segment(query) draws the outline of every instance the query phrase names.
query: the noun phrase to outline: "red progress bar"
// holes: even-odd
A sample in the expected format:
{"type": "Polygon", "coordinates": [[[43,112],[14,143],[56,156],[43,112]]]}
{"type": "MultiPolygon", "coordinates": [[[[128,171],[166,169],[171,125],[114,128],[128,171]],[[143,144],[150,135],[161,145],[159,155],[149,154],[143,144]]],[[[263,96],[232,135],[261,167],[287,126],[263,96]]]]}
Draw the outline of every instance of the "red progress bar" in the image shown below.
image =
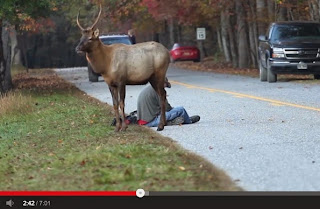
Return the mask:
{"type": "Polygon", "coordinates": [[[0,196],[136,196],[136,191],[0,191],[0,196]]]}

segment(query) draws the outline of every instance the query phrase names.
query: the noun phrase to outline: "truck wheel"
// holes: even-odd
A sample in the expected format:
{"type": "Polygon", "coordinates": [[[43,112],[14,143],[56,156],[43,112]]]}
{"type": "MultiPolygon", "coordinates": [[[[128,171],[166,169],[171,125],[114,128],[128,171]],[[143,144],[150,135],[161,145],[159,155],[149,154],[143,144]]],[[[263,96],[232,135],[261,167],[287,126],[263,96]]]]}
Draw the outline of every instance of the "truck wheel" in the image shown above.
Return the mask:
{"type": "Polygon", "coordinates": [[[277,81],[277,74],[273,73],[271,70],[270,62],[268,58],[267,60],[267,79],[269,83],[273,83],[277,81]]]}
{"type": "Polygon", "coordinates": [[[267,69],[263,67],[262,63],[260,62],[262,61],[259,61],[259,65],[260,77],[260,81],[263,81],[261,82],[266,81],[267,81],[267,69]]]}
{"type": "Polygon", "coordinates": [[[89,81],[94,82],[98,82],[99,76],[99,75],[94,72],[93,71],[93,70],[90,64],[88,64],[88,73],[89,81]]]}
{"type": "Polygon", "coordinates": [[[314,79],[318,79],[316,80],[320,79],[320,74],[314,74],[314,79]]]}

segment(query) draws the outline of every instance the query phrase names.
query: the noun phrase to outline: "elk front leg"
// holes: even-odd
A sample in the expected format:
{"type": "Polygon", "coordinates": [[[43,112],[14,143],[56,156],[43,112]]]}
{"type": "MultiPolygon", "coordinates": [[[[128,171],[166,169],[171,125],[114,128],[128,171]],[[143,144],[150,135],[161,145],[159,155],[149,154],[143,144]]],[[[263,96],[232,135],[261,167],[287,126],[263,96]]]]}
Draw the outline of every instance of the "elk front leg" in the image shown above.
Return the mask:
{"type": "Polygon", "coordinates": [[[115,131],[118,132],[120,130],[121,126],[119,114],[119,106],[118,89],[115,87],[109,87],[112,97],[113,102],[113,106],[116,118],[116,124],[115,131]]]}
{"type": "Polygon", "coordinates": [[[127,128],[127,126],[125,122],[126,116],[125,118],[125,113],[124,109],[125,103],[126,87],[125,85],[121,85],[119,86],[120,100],[120,108],[122,119],[122,124],[121,131],[125,131],[127,128]]]}

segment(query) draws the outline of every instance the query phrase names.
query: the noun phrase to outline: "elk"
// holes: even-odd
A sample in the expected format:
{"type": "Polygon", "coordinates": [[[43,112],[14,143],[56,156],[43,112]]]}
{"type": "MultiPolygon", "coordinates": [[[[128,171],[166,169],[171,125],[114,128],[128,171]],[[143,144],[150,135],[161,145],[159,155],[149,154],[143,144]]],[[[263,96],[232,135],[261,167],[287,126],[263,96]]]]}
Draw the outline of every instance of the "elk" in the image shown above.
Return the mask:
{"type": "Polygon", "coordinates": [[[161,44],[153,41],[130,45],[118,44],[104,45],[99,38],[99,30],[96,26],[100,18],[102,9],[100,4],[100,10],[97,18],[91,27],[83,28],[79,22],[80,9],[77,18],[77,24],[81,31],[82,35],[79,43],[76,48],[76,52],[79,54],[85,54],[87,60],[92,67],[94,72],[101,74],[108,86],[112,97],[114,110],[116,118],[116,124],[115,131],[125,131],[127,127],[125,120],[125,114],[124,110],[126,90],[126,85],[143,85],[149,82],[160,97],[161,105],[160,122],[157,128],[158,131],[163,130],[166,123],[165,110],[166,92],[164,88],[165,79],[170,60],[169,51],[161,44]],[[122,122],[120,122],[119,107],[121,112],[122,122]]]}

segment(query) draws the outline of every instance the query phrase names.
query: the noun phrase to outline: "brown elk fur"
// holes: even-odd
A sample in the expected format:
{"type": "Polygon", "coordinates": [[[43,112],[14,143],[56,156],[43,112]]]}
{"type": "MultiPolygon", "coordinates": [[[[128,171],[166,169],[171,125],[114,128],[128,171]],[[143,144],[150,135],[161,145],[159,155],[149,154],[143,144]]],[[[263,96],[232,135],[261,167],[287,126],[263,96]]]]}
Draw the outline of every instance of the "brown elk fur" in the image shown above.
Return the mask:
{"type": "Polygon", "coordinates": [[[79,24],[79,13],[77,17],[77,23],[82,32],[82,36],[80,42],[76,48],[77,53],[85,53],[88,61],[96,73],[100,73],[109,87],[112,96],[114,109],[116,117],[116,126],[115,131],[122,131],[126,130],[127,126],[125,122],[125,114],[124,110],[126,89],[126,85],[134,85],[145,84],[149,82],[161,98],[161,109],[160,122],[157,130],[159,131],[163,130],[166,124],[165,111],[166,92],[164,88],[165,79],[170,60],[170,56],[168,50],[162,45],[156,42],[146,42],[133,45],[115,44],[108,46],[102,43],[99,38],[99,30],[95,28],[101,14],[101,4],[100,7],[100,12],[95,22],[92,26],[85,29],[79,24]],[[121,111],[122,123],[120,123],[119,106],[121,111]]]}

